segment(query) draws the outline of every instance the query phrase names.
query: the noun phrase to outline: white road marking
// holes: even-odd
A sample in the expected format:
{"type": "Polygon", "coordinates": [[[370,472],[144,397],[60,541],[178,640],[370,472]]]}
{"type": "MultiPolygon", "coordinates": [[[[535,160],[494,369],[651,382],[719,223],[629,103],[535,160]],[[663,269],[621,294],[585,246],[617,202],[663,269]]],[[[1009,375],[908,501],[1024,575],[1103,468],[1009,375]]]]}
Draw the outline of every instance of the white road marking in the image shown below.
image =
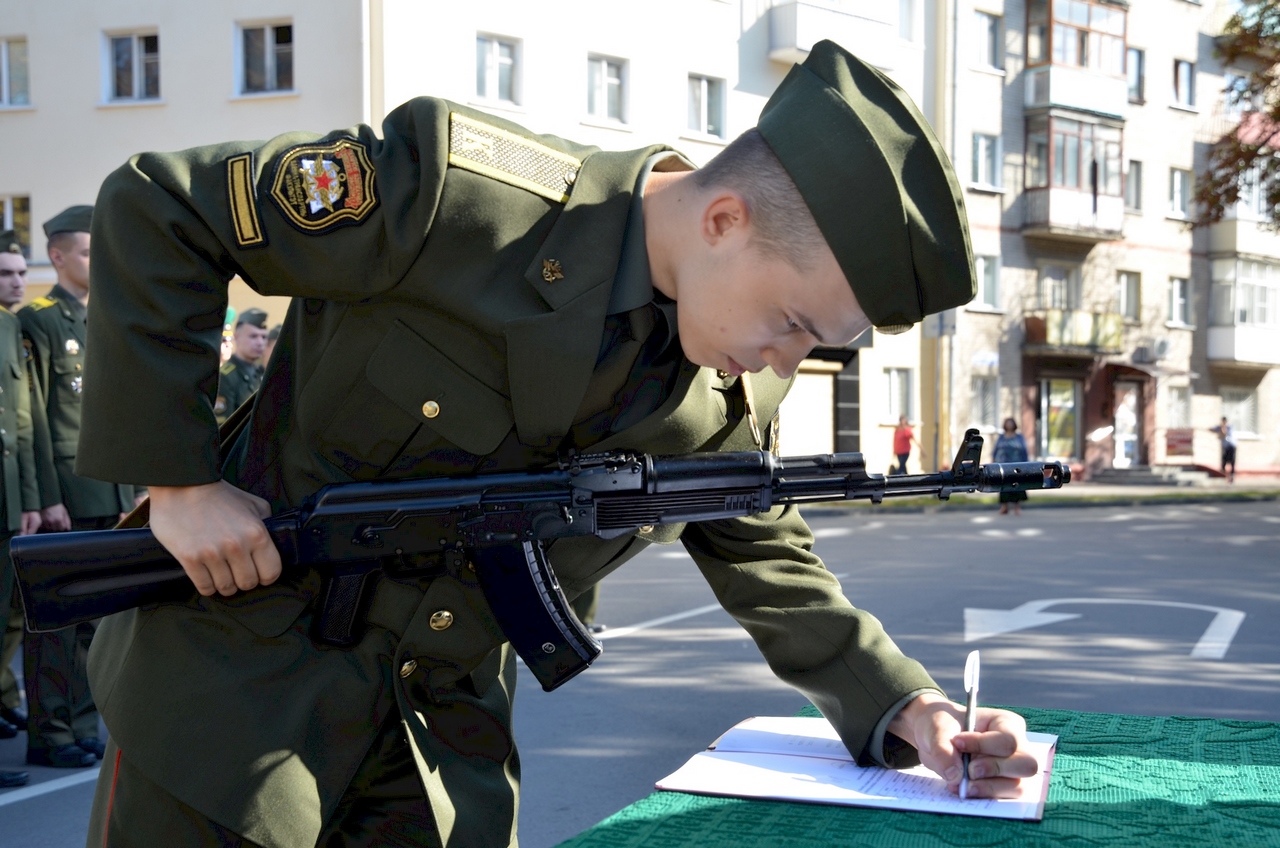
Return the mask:
{"type": "Polygon", "coordinates": [[[1212,606],[1169,601],[1101,598],[1068,598],[1031,601],[1010,610],[964,608],[965,642],[975,641],[997,635],[1031,628],[1080,617],[1080,614],[1049,613],[1043,611],[1051,606],[1065,604],[1120,604],[1161,606],[1212,612],[1216,615],[1189,655],[1194,658],[1223,659],[1246,614],[1242,611],[1212,606]]]}
{"type": "Polygon", "coordinates": [[[101,767],[97,766],[91,769],[60,778],[17,789],[0,794],[0,807],[27,800],[97,779],[101,767]]]}

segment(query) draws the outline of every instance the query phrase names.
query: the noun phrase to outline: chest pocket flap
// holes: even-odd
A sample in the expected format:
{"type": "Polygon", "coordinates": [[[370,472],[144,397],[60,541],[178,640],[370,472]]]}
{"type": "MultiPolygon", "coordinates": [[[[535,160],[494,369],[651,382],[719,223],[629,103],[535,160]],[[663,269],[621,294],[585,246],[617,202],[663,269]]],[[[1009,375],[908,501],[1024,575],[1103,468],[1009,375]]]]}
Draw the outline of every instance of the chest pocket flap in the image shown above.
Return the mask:
{"type": "Polygon", "coordinates": [[[477,380],[402,322],[397,320],[366,364],[367,380],[403,411],[451,443],[474,455],[483,456],[495,450],[514,424],[508,399],[477,380]]]}

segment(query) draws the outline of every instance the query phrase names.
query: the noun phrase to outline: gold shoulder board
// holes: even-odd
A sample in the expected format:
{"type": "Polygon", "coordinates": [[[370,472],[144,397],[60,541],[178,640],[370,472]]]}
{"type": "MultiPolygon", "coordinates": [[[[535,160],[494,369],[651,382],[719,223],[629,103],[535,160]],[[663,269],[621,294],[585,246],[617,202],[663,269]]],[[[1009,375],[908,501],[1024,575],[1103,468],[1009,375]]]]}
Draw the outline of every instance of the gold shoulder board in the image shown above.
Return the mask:
{"type": "Polygon", "coordinates": [[[538,142],[453,111],[450,116],[449,164],[526,190],[555,202],[567,203],[570,191],[582,163],[579,159],[538,142]]]}
{"type": "Polygon", "coordinates": [[[45,308],[56,305],[56,299],[46,296],[42,296],[32,301],[30,305],[35,312],[45,308]]]}
{"type": "Polygon", "coordinates": [[[234,363],[229,361],[221,366],[220,373],[228,376],[235,373],[236,367],[234,363]]]}

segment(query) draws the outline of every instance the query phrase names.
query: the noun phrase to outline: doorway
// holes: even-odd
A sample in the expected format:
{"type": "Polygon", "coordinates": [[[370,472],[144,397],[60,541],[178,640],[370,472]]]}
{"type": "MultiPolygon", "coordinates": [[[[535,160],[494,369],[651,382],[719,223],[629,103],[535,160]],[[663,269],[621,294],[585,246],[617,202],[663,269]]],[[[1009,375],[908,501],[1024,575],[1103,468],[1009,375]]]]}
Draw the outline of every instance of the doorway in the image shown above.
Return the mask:
{"type": "Polygon", "coordinates": [[[1114,456],[1112,464],[1114,468],[1130,468],[1138,465],[1140,456],[1141,384],[1136,382],[1117,381],[1114,388],[1114,456]]]}

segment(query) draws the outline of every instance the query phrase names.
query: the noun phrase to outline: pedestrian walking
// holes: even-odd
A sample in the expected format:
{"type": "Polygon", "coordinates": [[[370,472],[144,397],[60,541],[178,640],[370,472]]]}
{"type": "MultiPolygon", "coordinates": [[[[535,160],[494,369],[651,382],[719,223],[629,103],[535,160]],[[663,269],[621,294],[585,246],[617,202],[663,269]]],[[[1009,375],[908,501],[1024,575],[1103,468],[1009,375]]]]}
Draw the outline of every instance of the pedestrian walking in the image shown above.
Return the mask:
{"type": "Polygon", "coordinates": [[[1236,469],[1236,461],[1237,443],[1233,428],[1225,415],[1221,420],[1220,424],[1209,430],[1218,435],[1221,443],[1221,469],[1228,482],[1233,483],[1236,469]]]}
{"type": "Polygon", "coordinates": [[[898,467],[891,472],[896,475],[907,475],[907,464],[913,442],[920,450],[920,459],[922,466],[925,458],[922,445],[916,438],[906,415],[900,415],[898,424],[894,431],[893,440],[893,450],[898,462],[898,467]]]}
{"type": "MultiPolygon", "coordinates": [[[[1018,431],[1016,421],[1011,417],[1004,420],[1002,432],[997,438],[993,448],[993,461],[998,463],[1009,462],[1028,462],[1028,452],[1024,438],[1018,431]]],[[[999,514],[1008,514],[1010,505],[1012,505],[1014,515],[1020,515],[1022,503],[1028,499],[1027,491],[1002,491],[999,497],[1000,506],[999,514]]]]}

